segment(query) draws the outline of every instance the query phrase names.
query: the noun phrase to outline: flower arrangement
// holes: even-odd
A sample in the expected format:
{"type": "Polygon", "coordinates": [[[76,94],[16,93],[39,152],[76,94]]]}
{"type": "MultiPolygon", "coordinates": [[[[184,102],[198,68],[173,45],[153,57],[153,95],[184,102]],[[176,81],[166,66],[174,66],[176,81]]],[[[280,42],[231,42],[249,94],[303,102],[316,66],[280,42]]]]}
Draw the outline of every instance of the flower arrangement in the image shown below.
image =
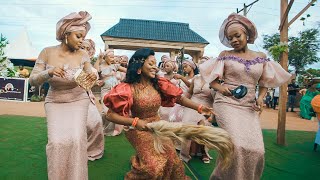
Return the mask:
{"type": "Polygon", "coordinates": [[[5,57],[4,49],[8,43],[7,39],[1,34],[0,39],[0,76],[5,77],[18,77],[19,74],[18,73],[14,68],[14,66],[6,56],[5,57]]]}

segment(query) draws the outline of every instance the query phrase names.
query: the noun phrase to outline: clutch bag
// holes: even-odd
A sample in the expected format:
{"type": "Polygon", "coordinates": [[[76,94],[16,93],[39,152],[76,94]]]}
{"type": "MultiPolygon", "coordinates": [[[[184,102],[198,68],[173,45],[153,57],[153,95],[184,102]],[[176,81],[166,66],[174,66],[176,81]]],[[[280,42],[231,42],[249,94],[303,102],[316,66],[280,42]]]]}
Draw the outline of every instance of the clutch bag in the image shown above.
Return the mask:
{"type": "Polygon", "coordinates": [[[82,69],[80,69],[75,73],[74,78],[75,82],[81,87],[85,89],[87,91],[91,90],[91,88],[95,85],[96,81],[90,81],[86,80],[87,75],[89,74],[87,73],[82,69]]]}

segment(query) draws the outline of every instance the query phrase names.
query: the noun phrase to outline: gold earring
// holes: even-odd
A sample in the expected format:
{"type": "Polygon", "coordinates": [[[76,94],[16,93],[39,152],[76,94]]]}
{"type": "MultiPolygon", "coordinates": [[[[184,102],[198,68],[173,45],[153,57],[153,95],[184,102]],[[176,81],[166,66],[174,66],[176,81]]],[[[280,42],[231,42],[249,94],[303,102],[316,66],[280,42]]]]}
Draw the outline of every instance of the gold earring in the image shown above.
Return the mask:
{"type": "Polygon", "coordinates": [[[65,41],[65,43],[68,44],[68,41],[66,36],[65,41]]]}

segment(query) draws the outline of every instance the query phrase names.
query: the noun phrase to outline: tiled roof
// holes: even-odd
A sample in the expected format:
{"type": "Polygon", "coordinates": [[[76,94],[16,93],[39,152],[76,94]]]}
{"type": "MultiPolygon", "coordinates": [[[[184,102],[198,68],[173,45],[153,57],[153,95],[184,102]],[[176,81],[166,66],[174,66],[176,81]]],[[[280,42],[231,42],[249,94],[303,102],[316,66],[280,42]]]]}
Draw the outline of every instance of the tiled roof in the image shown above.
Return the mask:
{"type": "Polygon", "coordinates": [[[189,24],[185,23],[174,22],[158,21],[151,20],[131,19],[120,19],[119,23],[118,23],[108,30],[100,36],[105,36],[121,38],[142,39],[161,41],[180,42],[187,42],[196,43],[209,44],[209,42],[195,32],[189,28],[189,24]]]}

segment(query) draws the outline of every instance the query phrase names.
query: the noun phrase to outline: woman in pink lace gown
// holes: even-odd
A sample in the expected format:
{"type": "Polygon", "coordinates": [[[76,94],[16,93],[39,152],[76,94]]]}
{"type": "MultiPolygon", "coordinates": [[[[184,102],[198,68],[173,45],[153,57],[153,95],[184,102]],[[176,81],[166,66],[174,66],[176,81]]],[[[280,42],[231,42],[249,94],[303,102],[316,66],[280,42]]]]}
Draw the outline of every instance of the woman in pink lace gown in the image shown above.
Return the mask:
{"type": "MultiPolygon", "coordinates": [[[[107,116],[110,121],[127,126],[136,127],[128,129],[125,133],[126,137],[136,151],[136,155],[131,158],[131,171],[126,174],[125,180],[134,179],[171,179],[173,180],[188,179],[184,172],[183,164],[177,155],[171,140],[163,142],[165,149],[165,153],[157,153],[154,147],[154,137],[150,131],[145,127],[147,123],[161,120],[160,119],[158,112],[160,106],[174,106],[175,102],[193,109],[198,109],[199,105],[182,96],[182,90],[174,85],[167,79],[156,76],[157,67],[154,55],[154,51],[148,48],[144,48],[136,51],[129,61],[128,69],[126,77],[126,83],[121,83],[113,88],[104,98],[104,102],[109,109],[107,116]]],[[[210,108],[203,106],[203,112],[209,113],[212,112],[210,108]]]]}
{"type": "MultiPolygon", "coordinates": [[[[88,142],[87,147],[88,145],[88,159],[92,161],[93,161],[102,157],[104,149],[104,142],[103,125],[101,116],[96,106],[95,99],[95,97],[92,91],[88,91],[88,92],[91,102],[90,104],[89,102],[88,115],[87,126],[88,142]]],[[[95,53],[95,42],[90,39],[86,39],[82,42],[82,46],[81,48],[87,52],[90,58],[91,59],[92,59],[95,53]]],[[[93,71],[97,72],[94,68],[93,71]]]]}
{"type": "MultiPolygon", "coordinates": [[[[159,111],[161,119],[167,120],[170,122],[181,122],[183,113],[183,108],[178,104],[177,104],[173,107],[160,107],[159,111]]],[[[159,77],[163,77],[167,79],[172,83],[178,87],[180,87],[181,82],[182,84],[181,80],[175,79],[174,76],[178,69],[176,62],[172,60],[168,59],[169,60],[164,61],[162,65],[164,70],[165,74],[161,75],[159,75],[159,77]]]]}
{"type": "MultiPolygon", "coordinates": [[[[191,85],[188,91],[188,95],[189,95],[191,100],[198,103],[205,105],[209,107],[212,107],[213,101],[213,94],[214,96],[213,90],[209,88],[209,84],[202,78],[200,74],[196,75],[192,78],[192,80],[191,85]]],[[[203,162],[208,163],[210,162],[210,157],[207,151],[203,145],[199,145],[194,142],[192,142],[189,140],[185,142],[187,143],[182,143],[182,147],[180,153],[180,157],[186,162],[187,162],[191,159],[191,155],[201,154],[203,162]]],[[[211,126],[211,124],[205,117],[194,110],[193,109],[185,108],[184,113],[182,119],[182,123],[187,124],[198,125],[207,125],[211,126]]],[[[201,64],[207,60],[209,60],[205,58],[202,58],[199,64],[201,64]]]]}
{"type": "MultiPolygon", "coordinates": [[[[103,84],[101,88],[101,99],[116,85],[120,83],[120,79],[117,76],[118,71],[125,72],[126,72],[126,68],[122,67],[118,64],[115,63],[114,58],[114,50],[110,49],[108,49],[104,54],[100,52],[97,62],[95,63],[95,67],[100,73],[102,84],[103,84]]],[[[111,122],[106,119],[104,114],[108,111],[108,109],[103,103],[102,106],[102,115],[104,127],[104,134],[107,136],[114,136],[119,135],[122,131],[123,127],[122,125],[118,125],[111,122]]]]}
{"type": "MultiPolygon", "coordinates": [[[[173,76],[173,80],[170,81],[178,85],[178,87],[182,89],[184,96],[185,94],[188,98],[189,96],[188,91],[191,84],[191,82],[194,76],[198,74],[198,69],[196,65],[192,60],[188,59],[184,60],[182,65],[183,67],[183,71],[185,74],[185,76],[183,76],[179,74],[174,74],[173,76]]],[[[181,122],[184,112],[184,107],[178,104],[171,108],[170,112],[169,121],[172,122],[181,122]]],[[[176,146],[176,147],[179,151],[181,148],[178,142],[174,142],[177,143],[176,146]]]]}
{"type": "Polygon", "coordinates": [[[232,13],[224,22],[220,31],[220,39],[223,44],[234,49],[227,51],[222,51],[216,61],[210,60],[200,65],[200,72],[204,79],[209,83],[211,87],[217,91],[214,101],[213,107],[217,115],[216,118],[218,125],[229,133],[233,141],[235,148],[233,163],[227,170],[222,170],[218,162],[217,166],[211,175],[211,179],[246,180],[255,180],[260,179],[264,166],[264,155],[265,151],[259,118],[259,114],[263,105],[263,98],[265,95],[268,87],[277,87],[286,82],[290,79],[291,75],[287,72],[276,62],[267,59],[265,53],[257,52],[248,49],[247,43],[253,43],[257,36],[257,32],[255,26],[250,20],[243,16],[232,13]],[[237,99],[232,96],[230,91],[240,85],[244,85],[248,88],[248,92],[246,96],[241,99],[237,99]],[[255,98],[255,85],[259,85],[259,92],[258,99],[255,98]],[[218,79],[223,79],[224,84],[219,84],[218,79]]]}
{"type": "Polygon", "coordinates": [[[182,81],[182,83],[180,83],[180,87],[181,87],[185,95],[187,93],[191,84],[192,79],[195,75],[199,74],[199,72],[198,68],[195,63],[194,63],[192,59],[185,59],[182,64],[183,70],[183,74],[184,72],[185,76],[183,76],[179,74],[175,74],[174,78],[182,81]]]}
{"type": "MultiPolygon", "coordinates": [[[[63,179],[73,180],[88,179],[88,174],[87,163],[88,159],[87,148],[87,132],[88,110],[90,102],[87,92],[83,88],[79,87],[73,79],[75,72],[82,68],[89,73],[92,69],[89,56],[86,52],[80,49],[83,40],[90,28],[90,24],[88,22],[91,18],[90,14],[81,10],[79,13],[72,13],[61,19],[57,24],[56,39],[62,43],[60,45],[44,48],[38,58],[29,80],[31,85],[39,85],[46,81],[51,85],[45,100],[45,109],[47,118],[48,136],[48,142],[46,149],[48,168],[48,177],[50,180],[63,179]]],[[[92,71],[87,77],[87,81],[93,81],[97,79],[97,75],[92,71]]]]}

